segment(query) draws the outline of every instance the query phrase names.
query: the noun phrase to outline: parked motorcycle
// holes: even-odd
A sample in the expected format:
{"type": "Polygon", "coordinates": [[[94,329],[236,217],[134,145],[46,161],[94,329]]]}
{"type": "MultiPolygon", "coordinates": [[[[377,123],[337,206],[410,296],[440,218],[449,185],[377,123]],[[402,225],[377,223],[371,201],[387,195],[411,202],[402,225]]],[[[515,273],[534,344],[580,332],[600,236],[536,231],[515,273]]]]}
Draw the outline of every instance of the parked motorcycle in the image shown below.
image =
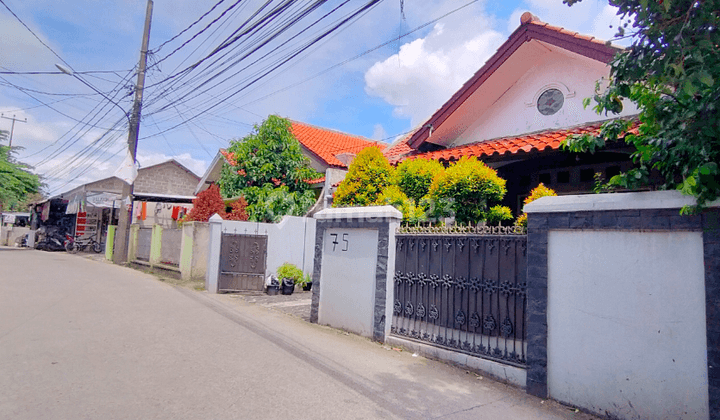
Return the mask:
{"type": "Polygon", "coordinates": [[[36,249],[48,251],[61,251],[65,250],[65,230],[61,227],[51,226],[49,227],[41,227],[38,231],[39,240],[36,244],[36,249]]]}

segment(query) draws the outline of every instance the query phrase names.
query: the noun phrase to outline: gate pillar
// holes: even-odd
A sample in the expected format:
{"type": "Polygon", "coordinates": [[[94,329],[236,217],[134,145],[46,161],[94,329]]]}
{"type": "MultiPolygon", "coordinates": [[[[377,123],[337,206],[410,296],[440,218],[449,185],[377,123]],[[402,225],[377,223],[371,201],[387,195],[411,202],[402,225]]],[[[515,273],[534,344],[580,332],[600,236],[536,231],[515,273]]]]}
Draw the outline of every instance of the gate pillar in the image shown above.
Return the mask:
{"type": "Polygon", "coordinates": [[[206,290],[210,293],[218,293],[219,290],[218,285],[219,269],[221,249],[222,229],[222,218],[216,214],[209,218],[210,228],[210,232],[209,247],[205,285],[206,290]]]}
{"type": "Polygon", "coordinates": [[[316,228],[311,315],[311,321],[350,331],[383,342],[389,332],[393,306],[386,303],[393,301],[393,284],[392,280],[395,254],[395,232],[402,219],[402,214],[392,206],[326,209],[313,215],[317,220],[316,228]]]}

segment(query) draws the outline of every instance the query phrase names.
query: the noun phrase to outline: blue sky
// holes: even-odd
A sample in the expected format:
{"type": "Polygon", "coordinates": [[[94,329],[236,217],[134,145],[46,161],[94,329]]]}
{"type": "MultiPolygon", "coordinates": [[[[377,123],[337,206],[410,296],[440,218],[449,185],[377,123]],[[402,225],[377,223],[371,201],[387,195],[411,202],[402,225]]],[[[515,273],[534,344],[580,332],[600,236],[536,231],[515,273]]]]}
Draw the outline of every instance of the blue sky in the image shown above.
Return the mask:
{"type": "MultiPolygon", "coordinates": [[[[257,64],[239,72],[255,55],[230,68],[223,76],[239,73],[199,95],[202,77],[188,77],[189,84],[164,90],[169,82],[157,83],[204,57],[264,2],[244,0],[206,31],[148,72],[138,154],[140,165],[147,166],[173,157],[201,176],[219,147],[226,147],[230,139],[241,138],[270,113],[387,142],[425,120],[475,72],[519,24],[520,15],[527,10],[549,23],[608,40],[614,34],[615,10],[603,0],[585,0],[571,9],[560,0],[484,1],[458,0],[404,0],[402,16],[399,0],[385,0],[341,30],[329,36],[239,94],[228,95],[259,68],[257,64]],[[461,9],[401,39],[397,37],[457,9],[461,9]],[[352,60],[356,56],[390,40],[389,44],[352,60]]],[[[0,74],[0,110],[6,117],[14,115],[29,122],[16,124],[12,144],[23,147],[19,159],[36,166],[36,172],[45,175],[49,193],[58,194],[80,184],[111,176],[123,159],[128,129],[122,109],[130,111],[133,98],[127,94],[134,82],[122,77],[132,74],[138,58],[146,0],[2,0],[54,53],[44,46],[0,3],[0,72],[57,71],[55,64],[65,60],[76,72],[103,71],[79,76],[116,102],[115,106],[73,77],[65,74],[0,74]],[[93,119],[95,106],[104,107],[93,119]]],[[[226,0],[198,24],[158,51],[160,45],[177,34],[214,6],[219,0],[155,0],[150,40],[151,64],[173,51],[236,1],[226,0]]],[[[343,2],[334,0],[322,6],[255,54],[262,54],[343,2]]],[[[366,1],[350,0],[325,22],[329,23],[359,8],[366,1]]],[[[0,118],[0,129],[9,130],[11,121],[0,118]]],[[[306,41],[313,29],[297,37],[306,41]]],[[[293,7],[301,7],[310,1],[297,1],[293,7]]]]}

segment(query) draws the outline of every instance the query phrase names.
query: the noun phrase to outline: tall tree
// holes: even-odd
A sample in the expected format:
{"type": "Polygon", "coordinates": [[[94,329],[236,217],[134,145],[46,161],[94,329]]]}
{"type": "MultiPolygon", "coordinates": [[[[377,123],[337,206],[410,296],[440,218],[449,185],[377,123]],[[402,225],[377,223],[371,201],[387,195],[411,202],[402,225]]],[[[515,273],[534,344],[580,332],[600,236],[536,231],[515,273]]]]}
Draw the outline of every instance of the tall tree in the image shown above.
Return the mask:
{"type": "Polygon", "coordinates": [[[253,132],[240,140],[233,140],[225,156],[227,162],[223,166],[221,176],[218,182],[222,195],[228,197],[243,196],[248,204],[246,209],[250,220],[276,222],[284,215],[303,215],[316,200],[308,182],[322,176],[309,166],[309,161],[303,154],[299,143],[292,133],[290,121],[272,114],[259,126],[255,126],[253,132]]]}
{"type": "MultiPolygon", "coordinates": [[[[27,210],[22,206],[30,196],[40,192],[41,182],[38,176],[30,172],[30,166],[18,161],[14,158],[14,149],[7,146],[0,146],[0,210],[27,210]]],[[[0,130],[0,142],[7,138],[7,132],[0,130]]]]}
{"type": "MultiPolygon", "coordinates": [[[[611,5],[618,7],[618,14],[625,23],[619,28],[617,37],[631,36],[633,41],[631,47],[620,52],[611,63],[610,85],[606,90],[597,92],[594,98],[596,112],[616,113],[622,110],[622,99],[631,99],[640,109],[638,133],[624,136],[624,141],[634,146],[637,151],[632,155],[639,167],[611,179],[611,185],[630,187],[647,180],[650,169],[656,169],[663,175],[668,188],[677,188],[695,197],[699,206],[720,197],[720,114],[717,109],[720,104],[720,0],[610,0],[611,5]]],[[[599,136],[579,136],[566,140],[566,147],[573,152],[592,151],[605,145],[605,141],[615,141],[629,128],[633,121],[615,120],[604,124],[599,136]]],[[[581,0],[563,0],[570,5],[581,0]]]]}

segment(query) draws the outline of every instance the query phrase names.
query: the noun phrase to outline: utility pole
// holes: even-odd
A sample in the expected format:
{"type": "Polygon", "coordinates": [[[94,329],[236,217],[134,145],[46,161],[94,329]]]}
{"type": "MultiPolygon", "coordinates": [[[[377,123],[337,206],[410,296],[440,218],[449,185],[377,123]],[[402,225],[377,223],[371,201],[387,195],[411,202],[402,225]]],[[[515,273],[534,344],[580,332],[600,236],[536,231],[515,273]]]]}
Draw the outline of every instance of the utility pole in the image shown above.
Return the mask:
{"type": "Polygon", "coordinates": [[[27,123],[27,118],[23,119],[23,120],[14,118],[16,117],[14,114],[12,118],[8,117],[5,117],[4,114],[0,114],[0,118],[7,119],[12,121],[11,129],[9,139],[9,147],[12,147],[12,141],[13,137],[14,127],[16,121],[27,123]]]}
{"type": "MultiPolygon", "coordinates": [[[[147,4],[146,15],[138,68],[138,75],[135,90],[135,95],[132,112],[130,118],[128,138],[128,148],[134,164],[136,160],[137,145],[139,134],[140,122],[145,76],[153,4],[153,0],[148,0],[147,4]]],[[[113,261],[119,264],[127,262],[129,237],[133,205],[133,183],[123,185],[122,196],[122,207],[119,216],[119,222],[117,235],[115,241],[115,247],[113,257],[113,261]],[[125,208],[125,203],[129,203],[129,208],[125,208]]]]}

